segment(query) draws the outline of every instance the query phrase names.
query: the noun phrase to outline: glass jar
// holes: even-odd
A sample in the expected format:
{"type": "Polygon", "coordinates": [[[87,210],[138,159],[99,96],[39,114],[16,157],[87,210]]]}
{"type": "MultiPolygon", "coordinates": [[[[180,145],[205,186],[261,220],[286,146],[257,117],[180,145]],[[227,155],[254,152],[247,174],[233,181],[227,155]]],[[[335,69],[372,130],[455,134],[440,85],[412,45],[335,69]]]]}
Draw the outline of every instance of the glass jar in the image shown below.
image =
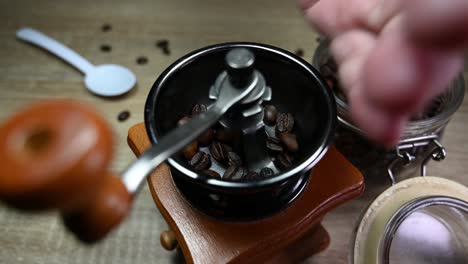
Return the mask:
{"type": "Polygon", "coordinates": [[[400,180],[419,175],[426,175],[426,163],[431,159],[439,161],[445,158],[446,152],[441,142],[444,130],[451,118],[463,101],[465,86],[463,77],[461,73],[454,79],[446,91],[434,99],[430,107],[422,114],[412,119],[405,128],[397,146],[391,150],[380,147],[367,140],[364,132],[352,122],[350,115],[349,106],[345,96],[340,87],[337,76],[337,67],[329,51],[329,41],[325,39],[320,39],[318,48],[315,52],[312,63],[321,73],[334,93],[337,104],[339,124],[335,136],[335,144],[339,151],[343,154],[363,173],[366,178],[379,177],[388,174],[393,184],[396,178],[400,180]]]}

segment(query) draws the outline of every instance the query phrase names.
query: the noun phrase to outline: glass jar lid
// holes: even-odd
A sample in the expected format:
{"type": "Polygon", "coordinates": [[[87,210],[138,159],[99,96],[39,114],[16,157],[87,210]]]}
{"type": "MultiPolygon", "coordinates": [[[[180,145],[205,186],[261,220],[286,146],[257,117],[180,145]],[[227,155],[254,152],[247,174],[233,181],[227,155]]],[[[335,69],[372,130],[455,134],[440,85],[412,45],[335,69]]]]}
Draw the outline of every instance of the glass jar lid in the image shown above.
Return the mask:
{"type": "Polygon", "coordinates": [[[432,263],[442,263],[447,264],[468,263],[468,202],[453,198],[444,196],[430,196],[416,199],[406,204],[395,213],[387,224],[383,235],[379,244],[379,255],[380,263],[409,263],[413,264],[432,263]]]}
{"type": "Polygon", "coordinates": [[[358,264],[395,263],[468,263],[463,260],[468,260],[468,231],[467,227],[468,213],[468,188],[453,181],[437,177],[417,177],[399,182],[388,189],[375,199],[362,216],[351,244],[350,262],[358,264]],[[431,258],[435,260],[445,259],[441,262],[431,262],[431,258]]]}

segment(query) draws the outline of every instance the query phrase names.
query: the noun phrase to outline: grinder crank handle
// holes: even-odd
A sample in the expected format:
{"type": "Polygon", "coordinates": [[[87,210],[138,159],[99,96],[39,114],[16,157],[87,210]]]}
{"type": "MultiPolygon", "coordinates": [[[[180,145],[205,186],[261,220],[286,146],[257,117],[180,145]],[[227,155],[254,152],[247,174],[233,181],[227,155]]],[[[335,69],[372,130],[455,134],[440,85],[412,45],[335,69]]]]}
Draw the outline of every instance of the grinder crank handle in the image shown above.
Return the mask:
{"type": "Polygon", "coordinates": [[[104,119],[89,107],[74,101],[57,99],[34,104],[18,112],[0,126],[0,159],[3,163],[0,167],[0,200],[13,207],[30,211],[58,209],[63,217],[66,226],[74,232],[81,241],[93,242],[101,238],[123,219],[131,209],[132,198],[119,178],[108,172],[112,156],[114,143],[111,129],[104,119]]]}
{"type": "Polygon", "coordinates": [[[65,225],[83,242],[94,242],[102,238],[121,222],[130,211],[133,198],[148,175],[162,162],[191,142],[212,125],[232,106],[246,97],[255,88],[258,77],[255,73],[245,82],[234,74],[235,78],[225,80],[222,84],[218,99],[205,113],[172,131],[125,170],[122,180],[108,171],[112,156],[113,148],[112,131],[104,119],[88,107],[70,100],[52,100],[33,105],[15,115],[0,126],[0,159],[3,163],[0,167],[0,199],[13,207],[33,211],[49,209],[57,209],[61,212],[65,225]],[[242,87],[238,88],[233,83],[243,83],[242,87]]]}
{"type": "Polygon", "coordinates": [[[173,130],[163,137],[161,141],[154,145],[144,153],[133,163],[126,169],[122,175],[122,180],[128,191],[132,194],[136,194],[149,174],[164,161],[177,152],[181,150],[214,124],[235,104],[247,96],[255,87],[259,77],[256,74],[252,79],[250,84],[246,88],[240,89],[233,86],[230,81],[223,82],[217,101],[210,107],[208,111],[197,116],[192,119],[185,124],[173,130]]]}

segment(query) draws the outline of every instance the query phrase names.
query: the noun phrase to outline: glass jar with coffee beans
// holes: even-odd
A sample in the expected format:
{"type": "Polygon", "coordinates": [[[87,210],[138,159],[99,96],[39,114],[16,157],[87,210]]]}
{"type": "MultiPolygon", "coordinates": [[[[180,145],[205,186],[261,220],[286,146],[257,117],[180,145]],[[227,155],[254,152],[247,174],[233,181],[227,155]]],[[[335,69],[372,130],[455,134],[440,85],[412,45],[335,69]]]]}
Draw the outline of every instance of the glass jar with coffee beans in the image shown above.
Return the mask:
{"type": "MultiPolygon", "coordinates": [[[[249,170],[242,153],[240,141],[242,136],[240,131],[227,130],[220,126],[210,128],[197,138],[197,140],[186,146],[182,151],[183,155],[194,170],[201,172],[210,177],[231,181],[254,181],[272,177],[278,172],[287,170],[294,165],[295,155],[299,149],[299,145],[294,130],[294,116],[289,113],[280,112],[275,105],[264,105],[264,125],[265,138],[264,147],[272,161],[272,165],[262,168],[258,171],[249,170]]],[[[189,114],[183,117],[178,121],[178,125],[183,125],[192,117],[207,111],[207,106],[203,104],[195,104],[189,114]]]]}
{"type": "Polygon", "coordinates": [[[460,106],[463,100],[465,89],[463,75],[459,74],[444,93],[435,98],[425,111],[417,114],[412,118],[405,128],[398,145],[393,150],[384,149],[367,140],[364,132],[354,124],[350,116],[348,103],[345,95],[342,90],[337,76],[338,68],[329,51],[329,40],[320,38],[318,47],[315,52],[312,63],[320,72],[330,88],[334,93],[337,104],[339,125],[335,135],[335,145],[367,178],[389,176],[393,183],[395,178],[402,179],[425,174],[425,165],[430,159],[442,160],[447,153],[441,143],[443,132],[450,119],[460,106]]]}

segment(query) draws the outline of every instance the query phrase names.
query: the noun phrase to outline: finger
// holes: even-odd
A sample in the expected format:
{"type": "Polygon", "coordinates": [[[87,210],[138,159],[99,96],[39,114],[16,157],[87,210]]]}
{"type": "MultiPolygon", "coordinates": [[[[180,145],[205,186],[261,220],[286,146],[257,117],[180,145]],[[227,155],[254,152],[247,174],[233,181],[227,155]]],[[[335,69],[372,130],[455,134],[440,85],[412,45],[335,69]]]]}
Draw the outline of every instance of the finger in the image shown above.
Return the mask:
{"type": "Polygon", "coordinates": [[[368,17],[368,21],[369,27],[373,29],[374,32],[380,32],[385,25],[402,10],[405,6],[406,0],[376,0],[378,4],[372,11],[368,17]]]}
{"type": "Polygon", "coordinates": [[[336,19],[339,13],[339,0],[328,0],[324,1],[318,1],[313,5],[304,10],[305,17],[314,28],[321,33],[330,37],[332,37],[339,33],[338,19],[336,19]]]}
{"type": "MultiPolygon", "coordinates": [[[[368,28],[368,17],[372,10],[375,9],[379,2],[375,0],[356,0],[352,1],[344,0],[323,0],[317,2],[311,6],[304,10],[306,19],[320,32],[330,37],[334,37],[348,30],[356,28],[368,28]]],[[[303,5],[306,7],[309,5],[303,5]]]]}
{"type": "Polygon", "coordinates": [[[410,113],[414,112],[421,108],[431,97],[439,93],[445,89],[447,85],[456,75],[461,69],[462,65],[462,61],[459,54],[442,52],[431,49],[425,49],[416,46],[400,32],[404,29],[398,27],[400,19],[396,19],[388,25],[389,29],[384,29],[379,40],[378,40],[375,48],[370,55],[363,68],[363,88],[365,94],[373,104],[378,105],[390,112],[397,114],[410,113]]]}
{"type": "Polygon", "coordinates": [[[386,146],[392,146],[398,143],[401,134],[408,118],[404,115],[397,115],[391,114],[379,108],[374,106],[367,101],[361,86],[354,86],[349,93],[349,98],[351,110],[351,114],[355,123],[364,131],[369,139],[386,146]]]}
{"type": "Polygon", "coordinates": [[[361,77],[363,66],[368,56],[374,47],[376,40],[376,36],[369,32],[361,30],[352,30],[336,37],[331,44],[331,50],[332,54],[339,65],[339,73],[340,81],[344,89],[348,92],[350,87],[354,86],[361,77]]]}
{"type": "Polygon", "coordinates": [[[298,0],[298,5],[301,10],[306,10],[310,8],[319,1],[321,0],[298,0]]]}
{"type": "Polygon", "coordinates": [[[468,46],[468,0],[414,0],[412,1],[407,1],[407,9],[405,17],[405,25],[408,33],[417,43],[423,46],[436,47],[440,47],[446,49],[458,49],[468,46]]]}

